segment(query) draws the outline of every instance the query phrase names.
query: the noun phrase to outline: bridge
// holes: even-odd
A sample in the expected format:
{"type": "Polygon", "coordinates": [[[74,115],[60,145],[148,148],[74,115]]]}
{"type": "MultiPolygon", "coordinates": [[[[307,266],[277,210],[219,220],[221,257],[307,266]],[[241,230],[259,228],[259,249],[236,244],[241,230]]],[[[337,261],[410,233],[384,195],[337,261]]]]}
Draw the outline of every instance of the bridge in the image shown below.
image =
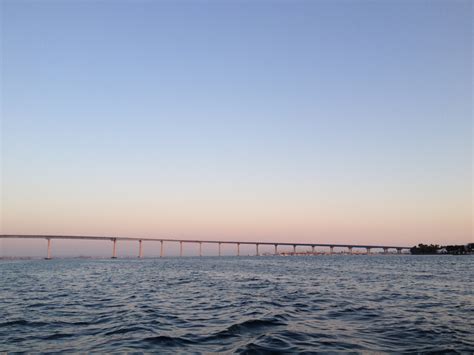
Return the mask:
{"type": "Polygon", "coordinates": [[[202,256],[202,244],[218,244],[218,256],[221,256],[221,248],[222,244],[232,244],[236,246],[236,255],[240,257],[240,245],[255,245],[255,255],[260,256],[259,246],[266,246],[270,245],[274,247],[274,254],[278,256],[278,246],[293,246],[293,254],[296,254],[296,247],[311,247],[313,255],[315,252],[315,247],[325,247],[329,248],[329,254],[333,254],[334,248],[346,248],[351,255],[354,248],[365,249],[367,254],[370,254],[372,249],[376,249],[383,250],[383,254],[387,254],[390,249],[396,250],[398,254],[402,254],[402,250],[407,250],[411,247],[379,245],[336,244],[318,243],[299,243],[252,241],[234,241],[212,240],[198,240],[176,239],[148,238],[119,237],[117,236],[83,236],[61,235],[0,235],[0,239],[43,239],[47,241],[46,259],[52,259],[51,246],[52,240],[58,239],[67,240],[106,240],[112,242],[112,258],[117,258],[117,250],[116,246],[118,241],[134,241],[138,242],[138,258],[143,258],[143,242],[160,242],[160,257],[164,257],[164,243],[179,243],[179,257],[183,256],[183,243],[193,243],[199,245],[199,256],[202,256]]]}

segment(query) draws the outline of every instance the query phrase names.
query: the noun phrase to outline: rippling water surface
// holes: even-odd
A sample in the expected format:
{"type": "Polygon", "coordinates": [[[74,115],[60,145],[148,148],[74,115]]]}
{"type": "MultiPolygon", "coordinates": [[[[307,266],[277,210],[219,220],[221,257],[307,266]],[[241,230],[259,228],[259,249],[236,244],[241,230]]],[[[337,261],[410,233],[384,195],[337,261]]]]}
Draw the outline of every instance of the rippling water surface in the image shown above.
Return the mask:
{"type": "Polygon", "coordinates": [[[139,260],[72,260],[0,261],[0,351],[107,351],[231,352],[277,351],[281,352],[324,351],[474,351],[473,256],[337,256],[271,257],[174,258],[139,260]]]}

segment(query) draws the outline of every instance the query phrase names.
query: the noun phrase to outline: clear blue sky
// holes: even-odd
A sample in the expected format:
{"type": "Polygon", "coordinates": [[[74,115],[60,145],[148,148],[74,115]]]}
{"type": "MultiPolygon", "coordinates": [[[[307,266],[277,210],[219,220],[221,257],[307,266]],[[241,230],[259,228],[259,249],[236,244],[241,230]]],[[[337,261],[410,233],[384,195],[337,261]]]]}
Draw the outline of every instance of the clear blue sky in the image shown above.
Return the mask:
{"type": "Polygon", "coordinates": [[[287,238],[313,240],[316,235],[340,240],[377,241],[398,236],[402,244],[420,241],[467,241],[472,238],[472,1],[20,1],[2,0],[2,120],[3,228],[5,232],[106,233],[225,237],[247,236],[251,239],[287,238]]]}

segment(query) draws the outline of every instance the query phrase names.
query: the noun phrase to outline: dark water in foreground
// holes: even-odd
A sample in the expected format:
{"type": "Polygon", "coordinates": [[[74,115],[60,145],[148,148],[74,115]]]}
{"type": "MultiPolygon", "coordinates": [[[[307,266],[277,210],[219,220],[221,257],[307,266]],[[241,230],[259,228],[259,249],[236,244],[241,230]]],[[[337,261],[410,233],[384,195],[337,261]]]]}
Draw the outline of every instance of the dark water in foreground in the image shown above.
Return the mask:
{"type": "Polygon", "coordinates": [[[140,260],[96,260],[0,261],[0,351],[106,351],[232,352],[278,351],[282,352],[323,351],[474,351],[473,256],[376,256],[361,256],[177,258],[140,260]]]}

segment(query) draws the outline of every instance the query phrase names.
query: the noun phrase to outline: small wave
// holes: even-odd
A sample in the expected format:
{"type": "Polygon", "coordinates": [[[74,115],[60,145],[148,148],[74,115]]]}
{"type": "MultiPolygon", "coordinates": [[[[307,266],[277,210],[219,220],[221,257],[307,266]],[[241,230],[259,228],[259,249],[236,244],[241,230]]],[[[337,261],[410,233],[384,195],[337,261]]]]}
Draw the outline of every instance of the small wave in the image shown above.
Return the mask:
{"type": "Polygon", "coordinates": [[[230,326],[224,330],[218,332],[208,337],[207,340],[224,338],[233,337],[255,332],[260,330],[270,328],[272,327],[283,326],[287,324],[282,320],[282,317],[275,316],[271,319],[253,319],[247,320],[243,322],[234,324],[230,326]]]}
{"type": "Polygon", "coordinates": [[[280,347],[276,347],[270,344],[267,345],[263,344],[257,344],[253,342],[248,343],[244,345],[244,346],[237,349],[234,352],[238,354],[249,354],[264,353],[281,354],[285,354],[290,352],[286,347],[282,348],[280,347]]]}
{"type": "Polygon", "coordinates": [[[259,328],[266,327],[284,325],[284,323],[278,320],[252,319],[230,326],[227,330],[230,332],[241,331],[254,330],[259,328]]]}
{"type": "Polygon", "coordinates": [[[193,342],[187,339],[179,337],[173,337],[161,335],[159,336],[148,337],[143,339],[142,340],[142,341],[156,345],[169,346],[171,347],[176,346],[180,346],[192,344],[193,342]]]}
{"type": "Polygon", "coordinates": [[[150,331],[148,329],[140,326],[129,326],[127,327],[120,327],[118,328],[104,333],[105,336],[107,336],[119,334],[124,334],[132,332],[141,331],[141,332],[148,331],[150,331]]]}
{"type": "Polygon", "coordinates": [[[42,338],[44,339],[42,340],[58,340],[60,339],[73,337],[75,336],[74,334],[64,333],[55,333],[42,338]]]}
{"type": "Polygon", "coordinates": [[[9,321],[1,323],[0,324],[0,328],[2,327],[17,326],[21,326],[40,327],[49,325],[48,323],[44,322],[33,321],[29,321],[24,319],[20,319],[20,320],[9,321]]]}

